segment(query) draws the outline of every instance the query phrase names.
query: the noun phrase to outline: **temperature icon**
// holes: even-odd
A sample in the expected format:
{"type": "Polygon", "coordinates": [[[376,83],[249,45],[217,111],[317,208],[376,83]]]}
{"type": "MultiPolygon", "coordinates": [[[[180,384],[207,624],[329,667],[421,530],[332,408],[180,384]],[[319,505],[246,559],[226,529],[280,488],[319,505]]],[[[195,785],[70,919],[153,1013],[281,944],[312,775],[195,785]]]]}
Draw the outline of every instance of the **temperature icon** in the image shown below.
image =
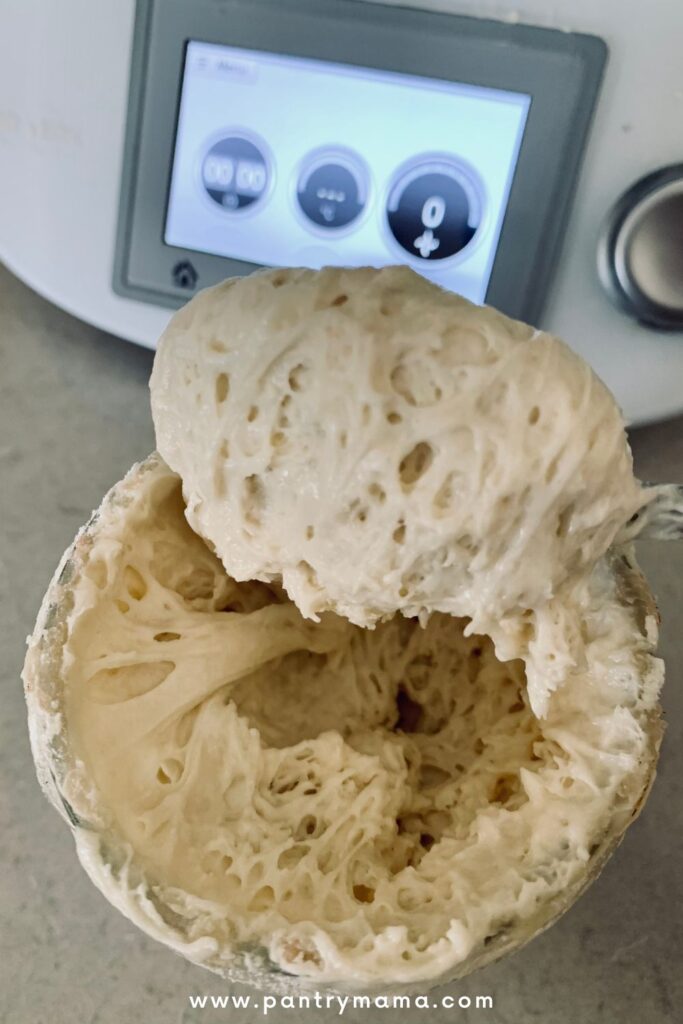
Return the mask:
{"type": "Polygon", "coordinates": [[[367,177],[363,163],[353,154],[346,151],[322,150],[309,155],[304,162],[298,179],[296,197],[299,208],[309,222],[319,228],[330,230],[344,228],[353,223],[363,211],[367,202],[367,177]]]}

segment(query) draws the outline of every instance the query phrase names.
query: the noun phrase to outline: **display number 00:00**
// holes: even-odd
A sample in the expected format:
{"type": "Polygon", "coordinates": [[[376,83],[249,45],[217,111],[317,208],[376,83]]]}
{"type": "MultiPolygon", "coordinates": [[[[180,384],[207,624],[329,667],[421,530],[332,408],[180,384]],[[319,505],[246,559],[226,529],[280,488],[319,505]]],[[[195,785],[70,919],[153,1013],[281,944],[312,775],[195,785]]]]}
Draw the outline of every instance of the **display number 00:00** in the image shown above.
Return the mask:
{"type": "Polygon", "coordinates": [[[226,189],[232,185],[239,191],[244,191],[252,193],[260,193],[264,189],[266,182],[266,169],[263,164],[247,160],[240,160],[236,162],[229,157],[209,156],[205,162],[203,170],[204,180],[207,186],[226,189]]]}

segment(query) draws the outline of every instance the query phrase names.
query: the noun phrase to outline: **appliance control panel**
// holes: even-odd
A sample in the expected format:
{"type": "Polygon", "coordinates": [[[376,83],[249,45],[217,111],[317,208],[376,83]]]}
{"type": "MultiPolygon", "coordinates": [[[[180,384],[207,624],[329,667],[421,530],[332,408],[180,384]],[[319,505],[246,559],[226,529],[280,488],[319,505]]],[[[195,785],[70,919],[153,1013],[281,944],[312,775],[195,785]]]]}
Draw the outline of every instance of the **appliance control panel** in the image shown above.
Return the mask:
{"type": "Polygon", "coordinates": [[[597,37],[346,0],[232,0],[228,6],[208,0],[138,0],[113,288],[121,295],[160,305],[180,306],[197,288],[264,266],[383,265],[401,263],[478,303],[490,302],[513,316],[534,320],[544,299],[572,193],[606,55],[605,45],[597,37]]]}
{"type": "Polygon", "coordinates": [[[529,95],[334,63],[191,41],[187,45],[164,234],[165,244],[261,265],[409,264],[437,282],[479,302],[484,301],[530,105],[529,95]]]}

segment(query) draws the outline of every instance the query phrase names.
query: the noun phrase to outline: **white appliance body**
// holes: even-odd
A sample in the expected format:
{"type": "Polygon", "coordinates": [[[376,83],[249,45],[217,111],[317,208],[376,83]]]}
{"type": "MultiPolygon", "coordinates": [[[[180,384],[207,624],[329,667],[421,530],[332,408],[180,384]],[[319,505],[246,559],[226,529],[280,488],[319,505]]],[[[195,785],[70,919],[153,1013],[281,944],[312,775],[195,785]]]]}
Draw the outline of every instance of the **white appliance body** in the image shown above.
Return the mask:
{"type": "MultiPolygon", "coordinates": [[[[111,289],[126,115],[135,0],[61,0],[57,5],[38,0],[0,0],[0,259],[40,294],[82,319],[126,339],[152,347],[170,317],[170,310],[117,296],[111,289]]],[[[679,46],[683,33],[683,4],[660,0],[645,5],[639,0],[523,0],[518,4],[495,0],[413,0],[410,6],[595,34],[607,41],[610,54],[563,247],[540,325],[564,338],[589,361],[617,396],[630,422],[644,422],[683,412],[683,332],[654,330],[635,322],[613,305],[600,284],[596,267],[596,248],[602,222],[613,203],[636,179],[662,166],[683,161],[683,68],[679,46]]]]}

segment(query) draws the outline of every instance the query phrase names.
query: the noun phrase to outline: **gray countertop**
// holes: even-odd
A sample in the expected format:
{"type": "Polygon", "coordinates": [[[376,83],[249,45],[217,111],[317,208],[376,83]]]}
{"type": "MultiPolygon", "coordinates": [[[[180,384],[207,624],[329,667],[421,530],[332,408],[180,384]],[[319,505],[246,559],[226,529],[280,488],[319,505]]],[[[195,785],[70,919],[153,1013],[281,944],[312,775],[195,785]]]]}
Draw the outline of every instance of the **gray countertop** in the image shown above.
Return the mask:
{"type": "MultiPolygon", "coordinates": [[[[260,1010],[192,1010],[189,994],[226,994],[222,980],[182,960],[141,933],[109,906],[80,869],[69,832],[39,791],[30,754],[20,674],[26,635],[31,631],[39,603],[61,553],[110,485],[154,446],[147,391],[152,354],[82,324],[40,298],[0,268],[0,606],[2,701],[0,716],[0,839],[3,861],[0,876],[0,1021],[8,1024],[205,1024],[232,1019],[244,1024],[263,1019],[260,1010]]],[[[663,619],[661,649],[669,673],[664,698],[668,722],[658,778],[645,810],[598,881],[562,920],[518,954],[434,995],[492,995],[493,1010],[345,1010],[348,1021],[494,1021],[498,1024],[597,1024],[662,1024],[683,1019],[682,918],[683,894],[683,719],[681,603],[683,599],[683,545],[650,545],[642,544],[641,561],[658,597],[663,619]]],[[[632,432],[637,474],[648,480],[683,480],[683,418],[632,432]]],[[[306,1012],[280,1009],[265,1020],[338,1020],[338,1008],[306,1012]]]]}

